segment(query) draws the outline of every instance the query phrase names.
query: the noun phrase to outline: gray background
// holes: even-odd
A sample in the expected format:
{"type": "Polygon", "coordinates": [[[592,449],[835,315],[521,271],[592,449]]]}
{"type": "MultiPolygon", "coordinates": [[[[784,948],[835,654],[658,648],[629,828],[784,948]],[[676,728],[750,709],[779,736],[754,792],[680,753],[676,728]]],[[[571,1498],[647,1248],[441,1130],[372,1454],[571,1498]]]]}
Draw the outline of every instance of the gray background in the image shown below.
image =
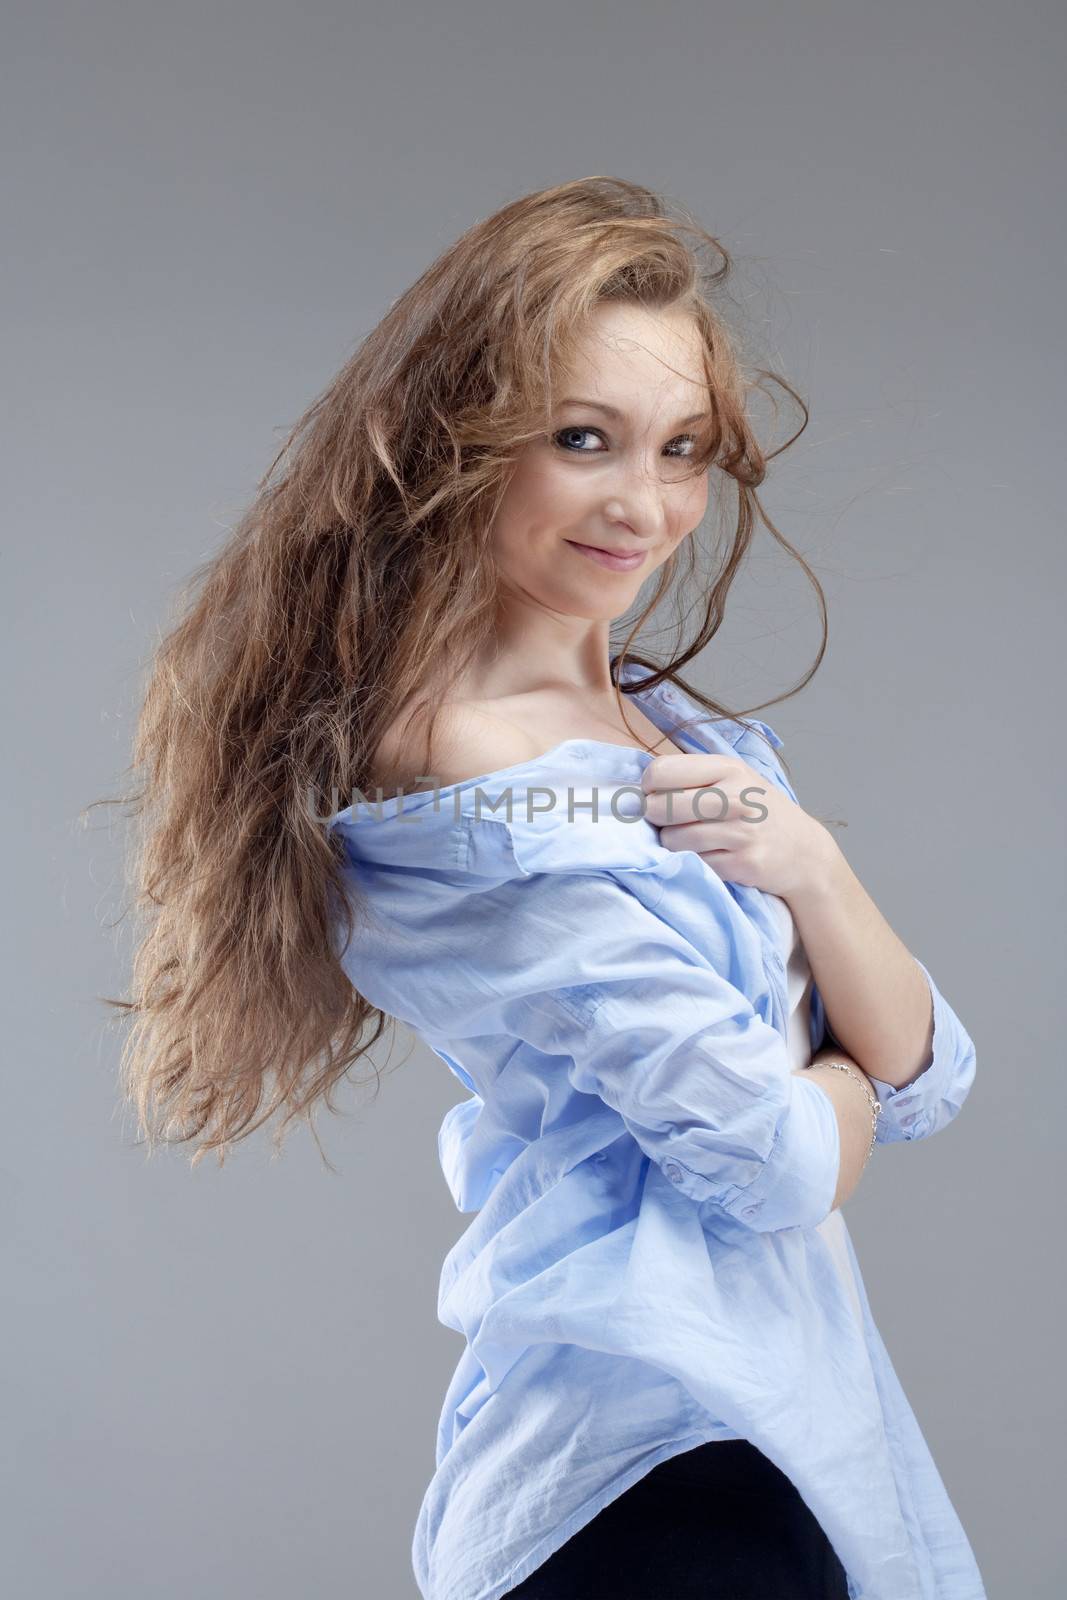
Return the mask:
{"type": "MultiPolygon", "coordinates": [[[[5,1470],[2,1561],[12,1596],[59,1597],[414,1596],[408,1546],[460,1337],[436,1324],[437,1271],[463,1227],[436,1163],[436,1126],[459,1089],[438,1061],[399,1033],[380,1098],[320,1127],[332,1174],[304,1133],[273,1163],[265,1136],[238,1148],[222,1172],[173,1152],[147,1163],[115,1098],[119,1037],[95,996],[125,992],[119,818],[80,808],[121,784],[140,679],[175,586],[223,540],[288,426],[405,286],[466,226],[522,192],[598,171],[649,182],[690,205],[735,254],[746,331],[812,402],[812,426],[773,472],[767,508],[820,573],[831,607],[830,652],[811,686],[765,716],[780,731],[806,809],[847,818],[845,853],[895,929],[931,970],[978,1044],[978,1081],[959,1121],[926,1143],[882,1150],[846,1211],[880,1327],[995,1598],[1063,1593],[1060,1172],[1063,1164],[1063,772],[1057,643],[1063,590],[1063,221],[1053,171],[1060,144],[1065,17],[1054,3],[537,6],[23,5],[5,28],[6,662],[6,1152],[2,1167],[5,1470]]],[[[749,707],[793,685],[816,648],[816,602],[802,575],[765,533],[699,681],[749,707]]]]}

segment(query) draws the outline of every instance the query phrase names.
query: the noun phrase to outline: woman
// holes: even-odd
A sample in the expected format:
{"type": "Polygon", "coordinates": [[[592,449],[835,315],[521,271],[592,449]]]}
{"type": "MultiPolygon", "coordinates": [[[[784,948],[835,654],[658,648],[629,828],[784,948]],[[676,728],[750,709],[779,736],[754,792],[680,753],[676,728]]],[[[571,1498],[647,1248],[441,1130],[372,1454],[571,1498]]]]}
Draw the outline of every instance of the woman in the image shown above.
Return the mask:
{"type": "Polygon", "coordinates": [[[443,1263],[438,1314],[467,1339],[439,1418],[435,1471],[418,1516],[412,1562],[425,1600],[588,1600],[601,1596],[968,1600],[985,1595],[972,1552],[876,1330],[840,1207],[856,1187],[875,1143],[931,1135],[957,1114],[974,1076],[974,1047],[951,1007],[865,894],[829,831],[800,807],[768,724],[732,716],[678,674],[716,634],[729,588],[761,516],[755,491],[768,466],[747,414],[748,384],[714,299],[729,260],[713,239],[639,185],[596,177],[526,196],[470,230],[400,298],[309,412],[160,652],[137,737],[150,811],[139,875],[150,924],[138,953],[124,1081],[145,1132],[224,1151],[281,1108],[281,1127],[311,1111],[394,1018],[411,1026],[469,1090],[439,1130],[440,1161],[458,1208],[478,1213],[443,1263]],[[703,619],[688,644],[658,668],[628,647],[671,587],[703,619]],[[719,511],[737,491],[733,535],[703,576],[697,543],[713,486],[719,511]],[[653,577],[651,593],[617,650],[610,635],[653,577]]]}

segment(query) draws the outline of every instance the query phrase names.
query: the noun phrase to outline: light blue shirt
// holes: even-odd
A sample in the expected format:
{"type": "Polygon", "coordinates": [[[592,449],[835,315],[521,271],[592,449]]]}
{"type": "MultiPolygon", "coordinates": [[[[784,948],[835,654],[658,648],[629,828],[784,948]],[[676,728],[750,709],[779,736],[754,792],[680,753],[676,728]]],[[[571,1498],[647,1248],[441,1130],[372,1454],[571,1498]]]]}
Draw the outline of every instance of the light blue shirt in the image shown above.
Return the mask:
{"type": "MultiPolygon", "coordinates": [[[[442,1264],[437,1315],[467,1341],[439,1414],[435,1471],[419,1510],[411,1557],[423,1600],[498,1600],[608,1503],[660,1461],[712,1439],[748,1438],[790,1478],[830,1539],[848,1574],[850,1600],[986,1600],[975,1558],[873,1320],[844,1217],[830,1210],[839,1170],[839,1130],[831,1099],[812,1079],[792,1073],[786,1045],[787,983],[781,924],[762,890],[727,883],[694,851],[668,850],[634,799],[649,753],[601,741],[570,738],[531,762],[382,802],[360,798],[330,819],[370,914],[339,958],[358,991],[424,1039],[469,1093],[445,1115],[437,1138],[441,1166],[459,1211],[477,1213],[442,1264]]],[[[878,1082],[878,1143],[925,1138],[958,1113],[976,1073],[972,1040],[920,961],[934,1001],[933,1058],[918,1079],[900,1091],[878,1082]]],[[[637,690],[638,706],[682,748],[735,753],[796,801],[768,724],[714,719],[673,685],[637,690]]],[[[825,1007],[811,988],[811,1048],[825,1040],[825,1007]]]]}

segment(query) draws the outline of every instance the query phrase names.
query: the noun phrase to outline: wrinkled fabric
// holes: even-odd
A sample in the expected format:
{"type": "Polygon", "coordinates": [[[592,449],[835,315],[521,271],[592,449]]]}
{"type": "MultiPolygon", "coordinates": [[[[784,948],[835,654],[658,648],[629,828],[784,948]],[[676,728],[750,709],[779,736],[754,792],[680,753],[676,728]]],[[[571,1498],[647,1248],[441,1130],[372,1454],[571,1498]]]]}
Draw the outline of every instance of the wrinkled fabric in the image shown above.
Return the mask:
{"type": "MultiPolygon", "coordinates": [[[[747,1438],[788,1475],[827,1533],[848,1574],[850,1600],[987,1600],[973,1553],[875,1326],[847,1226],[832,1204],[840,1157],[837,1115],[822,1088],[790,1070],[787,929],[771,894],[725,881],[694,851],[669,850],[640,811],[640,778],[650,753],[597,740],[569,739],[528,763],[381,802],[360,798],[331,817],[359,903],[359,923],[338,958],[360,994],[414,1030],[468,1091],[440,1123],[437,1155],[457,1209],[476,1214],[442,1263],[437,1316],[466,1340],[439,1414],[435,1467],[413,1531],[412,1566],[423,1600],[497,1600],[655,1463],[712,1439],[747,1438]]],[[[877,1081],[879,1144],[927,1137],[955,1118],[974,1080],[975,1046],[923,962],[935,1023],[928,1066],[902,1090],[877,1081]]],[[[739,754],[765,782],[798,799],[776,754],[783,741],[765,722],[712,718],[678,688],[665,684],[635,691],[643,713],[683,748],[739,754]]],[[[807,995],[811,1050],[828,1038],[825,1007],[813,981],[807,995]]],[[[626,682],[648,674],[631,662],[626,682]]]]}

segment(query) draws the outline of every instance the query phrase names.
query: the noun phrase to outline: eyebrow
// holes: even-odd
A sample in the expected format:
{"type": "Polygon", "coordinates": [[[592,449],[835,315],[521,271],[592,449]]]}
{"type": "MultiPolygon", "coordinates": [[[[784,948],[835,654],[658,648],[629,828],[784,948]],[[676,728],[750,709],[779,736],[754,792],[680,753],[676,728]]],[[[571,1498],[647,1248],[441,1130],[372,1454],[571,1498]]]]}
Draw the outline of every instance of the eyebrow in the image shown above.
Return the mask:
{"type": "MultiPolygon", "coordinates": [[[[558,406],[575,405],[599,410],[619,421],[624,414],[617,408],[607,403],[599,401],[577,397],[567,397],[558,402],[558,406]]],[[[694,413],[678,422],[676,426],[684,426],[703,419],[709,416],[711,412],[705,411],[694,413]]]]}

